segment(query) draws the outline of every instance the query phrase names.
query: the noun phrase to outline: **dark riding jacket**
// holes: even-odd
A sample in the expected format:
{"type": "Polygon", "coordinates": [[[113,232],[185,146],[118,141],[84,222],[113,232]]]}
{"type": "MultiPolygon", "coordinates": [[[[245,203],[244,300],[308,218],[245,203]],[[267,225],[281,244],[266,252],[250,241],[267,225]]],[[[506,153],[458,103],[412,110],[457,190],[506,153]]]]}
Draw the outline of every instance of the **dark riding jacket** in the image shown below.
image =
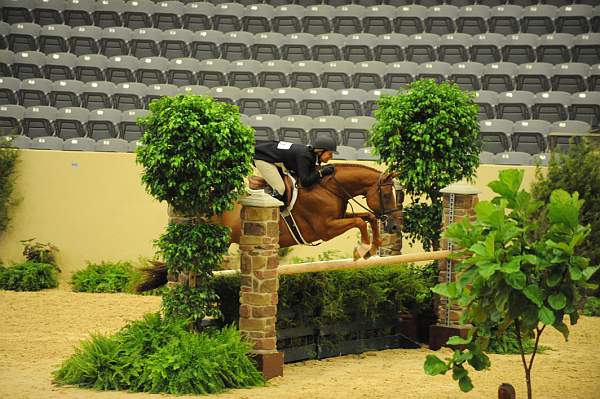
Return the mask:
{"type": "Polygon", "coordinates": [[[257,141],[256,144],[254,159],[260,160],[274,164],[278,163],[282,163],[293,175],[299,179],[300,184],[304,187],[308,187],[319,181],[320,177],[317,171],[317,157],[311,146],[280,141],[257,141]]]}

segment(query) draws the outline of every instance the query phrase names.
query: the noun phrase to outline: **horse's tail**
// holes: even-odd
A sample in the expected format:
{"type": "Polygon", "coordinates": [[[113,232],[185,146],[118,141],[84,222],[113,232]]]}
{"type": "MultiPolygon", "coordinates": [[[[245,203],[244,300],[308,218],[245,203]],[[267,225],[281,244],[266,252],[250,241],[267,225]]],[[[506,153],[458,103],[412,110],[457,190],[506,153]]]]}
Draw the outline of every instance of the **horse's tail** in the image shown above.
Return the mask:
{"type": "Polygon", "coordinates": [[[152,265],[151,267],[143,268],[142,271],[144,275],[142,281],[135,286],[135,292],[139,293],[161,287],[162,286],[167,283],[168,279],[167,280],[168,270],[166,264],[161,262],[155,261],[149,261],[152,265]]]}

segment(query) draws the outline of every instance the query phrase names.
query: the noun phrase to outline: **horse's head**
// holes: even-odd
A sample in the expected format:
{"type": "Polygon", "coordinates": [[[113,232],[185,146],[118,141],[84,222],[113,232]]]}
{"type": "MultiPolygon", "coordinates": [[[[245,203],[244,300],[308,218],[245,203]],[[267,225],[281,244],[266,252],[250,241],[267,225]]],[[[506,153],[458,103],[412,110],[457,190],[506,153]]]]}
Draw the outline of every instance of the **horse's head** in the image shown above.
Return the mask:
{"type": "Polygon", "coordinates": [[[401,231],[402,223],[402,204],[404,196],[400,186],[396,187],[393,179],[399,175],[395,172],[389,173],[385,172],[380,174],[375,185],[371,187],[367,194],[367,203],[369,207],[384,224],[384,231],[387,233],[397,233],[401,231]]]}

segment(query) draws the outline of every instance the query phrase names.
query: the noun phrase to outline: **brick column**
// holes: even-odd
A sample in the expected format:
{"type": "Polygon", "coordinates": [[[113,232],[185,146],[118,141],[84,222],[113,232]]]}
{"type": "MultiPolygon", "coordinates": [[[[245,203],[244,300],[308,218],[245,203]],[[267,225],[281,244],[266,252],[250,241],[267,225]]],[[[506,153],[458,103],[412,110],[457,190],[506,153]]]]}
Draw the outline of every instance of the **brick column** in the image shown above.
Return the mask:
{"type": "MultiPolygon", "coordinates": [[[[473,221],[475,217],[474,207],[478,202],[478,196],[479,190],[474,186],[460,181],[440,190],[443,195],[443,231],[452,223],[457,222],[465,218],[473,221]]],[[[466,338],[469,327],[459,324],[459,320],[462,314],[462,308],[457,304],[451,302],[448,298],[440,297],[438,308],[438,324],[430,326],[430,335],[429,346],[431,350],[436,350],[445,345],[448,338],[452,336],[457,335],[466,338]]],[[[442,283],[456,281],[456,275],[453,269],[453,261],[447,259],[439,262],[439,282],[442,283]]],[[[452,245],[447,239],[440,240],[440,249],[444,249],[453,250],[452,245]]]]}
{"type": "Polygon", "coordinates": [[[241,262],[240,315],[239,327],[242,334],[249,338],[254,345],[253,352],[256,356],[259,368],[267,379],[283,375],[283,353],[277,351],[275,330],[278,298],[278,269],[279,207],[284,204],[259,190],[250,190],[251,195],[241,200],[242,205],[241,218],[242,223],[240,240],[241,262]]]}

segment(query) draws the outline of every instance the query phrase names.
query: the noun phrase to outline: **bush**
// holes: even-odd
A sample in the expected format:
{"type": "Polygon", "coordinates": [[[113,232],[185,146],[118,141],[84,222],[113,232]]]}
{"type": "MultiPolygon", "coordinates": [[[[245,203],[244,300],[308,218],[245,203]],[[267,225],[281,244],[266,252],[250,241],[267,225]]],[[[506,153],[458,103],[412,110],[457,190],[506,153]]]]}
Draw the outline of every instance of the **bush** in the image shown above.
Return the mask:
{"type": "Polygon", "coordinates": [[[140,272],[136,271],[129,262],[119,262],[115,263],[107,262],[102,262],[99,264],[89,264],[86,268],[75,273],[72,277],[73,290],[77,292],[111,293],[118,292],[132,292],[131,287],[134,281],[140,280],[140,272]]]}
{"type": "Polygon", "coordinates": [[[7,268],[0,265],[0,289],[20,291],[37,291],[48,288],[55,288],[58,286],[57,271],[55,265],[27,261],[7,268]]]}
{"type": "Polygon", "coordinates": [[[58,370],[53,373],[56,383],[105,390],[128,390],[138,392],[181,394],[203,394],[220,392],[229,388],[238,388],[262,385],[265,381],[249,357],[250,344],[242,340],[238,331],[232,327],[204,332],[199,334],[188,331],[185,320],[170,319],[165,320],[157,313],[146,315],[143,320],[133,322],[117,333],[109,336],[96,335],[82,343],[73,356],[66,360],[58,370]]]}
{"type": "Polygon", "coordinates": [[[591,316],[600,317],[600,298],[596,297],[592,297],[588,298],[584,306],[583,310],[583,314],[587,316],[591,316]]]}
{"type": "Polygon", "coordinates": [[[11,199],[14,188],[14,172],[18,157],[18,151],[14,149],[6,148],[4,144],[0,144],[0,234],[6,230],[10,221],[9,212],[10,206],[14,205],[15,201],[11,199]]]}
{"type": "Polygon", "coordinates": [[[24,248],[23,250],[23,254],[28,261],[51,264],[56,266],[56,254],[58,251],[57,247],[50,243],[41,243],[34,241],[35,238],[20,241],[24,248]]]}

